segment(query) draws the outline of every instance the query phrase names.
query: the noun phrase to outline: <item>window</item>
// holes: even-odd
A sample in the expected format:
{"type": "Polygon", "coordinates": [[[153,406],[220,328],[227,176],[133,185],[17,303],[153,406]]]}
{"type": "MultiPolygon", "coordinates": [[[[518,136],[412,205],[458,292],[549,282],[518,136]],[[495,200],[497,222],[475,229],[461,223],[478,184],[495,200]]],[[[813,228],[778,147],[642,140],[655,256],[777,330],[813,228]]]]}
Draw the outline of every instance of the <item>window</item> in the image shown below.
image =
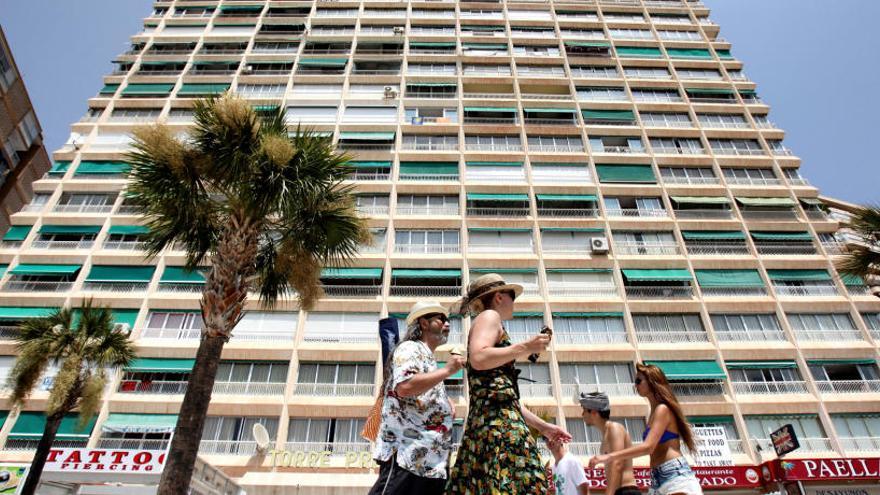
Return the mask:
{"type": "Polygon", "coordinates": [[[791,424],[801,444],[801,451],[818,451],[831,450],[827,443],[816,440],[826,439],[826,434],[816,415],[805,415],[775,416],[745,416],[745,421],[750,439],[756,444],[762,446],[762,450],[772,451],[773,447],[770,445],[769,434],[786,424],[791,424]]]}
{"type": "Polygon", "coordinates": [[[398,119],[397,115],[399,110],[395,107],[345,107],[342,123],[396,123],[398,119]]]}
{"type": "Polygon", "coordinates": [[[577,90],[578,99],[583,100],[608,101],[628,101],[628,98],[624,89],[625,88],[611,87],[578,87],[577,90]]]}
{"type": "Polygon", "coordinates": [[[670,113],[648,112],[641,112],[640,114],[643,124],[649,127],[653,126],[660,127],[692,127],[692,123],[688,114],[686,113],[670,113]]]}
{"type": "MultiPolygon", "coordinates": [[[[802,378],[797,368],[775,368],[771,367],[757,368],[741,368],[730,366],[729,371],[730,381],[735,382],[764,383],[775,382],[801,382],[802,378]]],[[[780,392],[780,390],[775,391],[780,392]]]]}
{"type": "Polygon", "coordinates": [[[522,397],[552,397],[553,395],[549,366],[547,363],[527,363],[517,363],[515,367],[520,371],[518,387],[522,397]]]}
{"type": "Polygon", "coordinates": [[[792,327],[796,330],[855,330],[856,327],[849,314],[843,313],[813,314],[815,313],[788,313],[787,316],[792,327]]]}
{"type": "Polygon", "coordinates": [[[240,95],[246,98],[269,98],[280,97],[284,95],[286,90],[286,85],[282,84],[239,84],[237,91],[240,95]]]}
{"type": "Polygon", "coordinates": [[[672,77],[667,68],[641,67],[624,67],[624,74],[629,78],[656,79],[667,79],[672,77]]]}
{"type": "Polygon", "coordinates": [[[650,138],[651,145],[656,153],[673,154],[702,154],[704,151],[700,139],[696,138],[655,138],[650,138]]]}
{"type": "Polygon", "coordinates": [[[7,52],[0,46],[0,90],[5,92],[8,88],[17,78],[15,69],[12,63],[11,58],[7,52]]]}
{"type": "Polygon", "coordinates": [[[495,230],[489,229],[483,229],[479,230],[471,229],[468,233],[468,241],[469,250],[473,252],[533,252],[533,246],[532,231],[529,229],[523,231],[499,229],[495,230]]]}
{"type": "Polygon", "coordinates": [[[291,418],[288,431],[287,448],[294,450],[328,450],[334,452],[344,452],[356,450],[365,450],[369,448],[369,443],[359,435],[365,423],[365,419],[343,419],[291,418]]]}
{"type": "Polygon", "coordinates": [[[405,253],[418,253],[427,254],[450,253],[457,253],[460,249],[459,230],[395,230],[395,251],[405,253]]]}
{"type": "Polygon", "coordinates": [[[743,114],[698,114],[698,118],[702,126],[713,128],[746,128],[751,127],[743,114]]]}
{"type": "MultiPolygon", "coordinates": [[[[617,68],[614,66],[571,66],[572,77],[581,78],[617,78],[619,75],[617,68]]],[[[625,100],[625,94],[621,99],[625,100]]]]}
{"type": "Polygon", "coordinates": [[[724,168],[722,170],[727,181],[733,184],[768,185],[780,183],[772,169],[760,168],[724,168]]]}
{"type": "Polygon", "coordinates": [[[552,162],[540,163],[532,162],[531,166],[532,172],[532,178],[534,182],[591,182],[592,178],[588,164],[570,163],[550,163],[552,162]]]}
{"type": "Polygon", "coordinates": [[[614,28],[608,30],[612,39],[628,39],[649,40],[653,40],[654,36],[650,30],[614,28]]]}
{"type": "Polygon", "coordinates": [[[586,296],[616,296],[615,283],[610,271],[570,270],[547,270],[547,277],[548,289],[551,296],[571,297],[586,296]]]}
{"type": "Polygon", "coordinates": [[[300,123],[335,123],[338,109],[335,107],[329,107],[291,106],[287,108],[286,116],[288,124],[296,125],[300,123]]]}
{"type": "Polygon", "coordinates": [[[693,31],[669,30],[658,30],[658,35],[662,41],[701,41],[704,39],[699,32],[693,31]]]}
{"type": "Polygon", "coordinates": [[[715,314],[709,315],[717,337],[722,341],[781,341],[785,339],[775,314],[767,314],[715,314]]]}
{"type": "Polygon", "coordinates": [[[711,69],[675,68],[676,72],[681,79],[690,80],[719,80],[724,79],[719,71],[711,69]]]}
{"type": "Polygon", "coordinates": [[[522,146],[518,135],[466,135],[465,138],[466,149],[473,150],[481,150],[490,151],[494,150],[503,151],[517,151],[521,150],[522,146]]]}
{"type": "MultiPolygon", "coordinates": [[[[586,452],[590,454],[599,454],[599,447],[602,441],[601,433],[598,429],[588,426],[580,416],[575,418],[566,418],[566,430],[573,436],[572,443],[576,445],[580,443],[585,443],[590,444],[586,452]]],[[[634,444],[640,442],[644,433],[645,427],[645,418],[610,418],[614,421],[620,422],[625,427],[631,438],[634,444]]]]}
{"type": "Polygon", "coordinates": [[[718,182],[717,178],[714,173],[713,169],[700,167],[661,167],[660,170],[664,182],[673,184],[677,183],[694,184],[710,184],[718,182]]]}
{"type": "Polygon", "coordinates": [[[407,72],[414,74],[436,74],[453,75],[457,74],[457,68],[456,64],[442,63],[409,63],[407,66],[407,72]]]}
{"type": "Polygon", "coordinates": [[[458,150],[458,135],[436,135],[414,134],[402,135],[402,148],[412,150],[458,150]]]}
{"type": "Polygon", "coordinates": [[[714,153],[718,154],[739,155],[759,155],[764,154],[763,148],[757,140],[738,139],[733,140],[719,139],[710,139],[709,141],[714,153]]]}
{"type": "Polygon", "coordinates": [[[342,94],[342,84],[296,84],[292,87],[291,94],[293,98],[300,99],[304,99],[319,98],[323,99],[330,98],[340,98],[342,94]]]}
{"type": "Polygon", "coordinates": [[[375,373],[376,367],[375,363],[339,363],[317,362],[301,362],[299,367],[296,394],[311,393],[318,389],[311,387],[304,387],[300,385],[324,385],[327,393],[319,392],[319,395],[352,395],[351,390],[355,389],[351,387],[336,387],[336,385],[369,385],[369,387],[360,387],[369,394],[375,381],[375,373]]]}
{"type": "Polygon", "coordinates": [[[632,90],[633,100],[637,102],[680,102],[682,99],[677,90],[669,89],[655,89],[633,88],[632,90]]]}
{"type": "Polygon", "coordinates": [[[627,343],[627,338],[622,315],[586,315],[555,313],[553,317],[554,338],[558,344],[588,344],[627,343]]]}
{"type": "Polygon", "coordinates": [[[310,312],[306,318],[304,336],[304,342],[334,342],[357,343],[373,343],[377,342],[376,324],[379,315],[369,313],[310,312]]]}
{"type": "Polygon", "coordinates": [[[630,391],[629,395],[633,394],[633,367],[631,363],[609,363],[559,363],[560,377],[560,383],[568,385],[575,384],[585,385],[588,390],[604,391],[610,395],[619,395],[626,390],[630,391]],[[602,385],[612,385],[606,390],[602,385]],[[624,385],[626,387],[613,387],[613,385],[624,385]]]}
{"type": "Polygon", "coordinates": [[[649,231],[614,231],[613,234],[615,248],[625,254],[677,254],[676,242],[671,232],[649,231]]]}
{"type": "Polygon", "coordinates": [[[111,112],[110,121],[139,122],[147,122],[156,120],[161,112],[161,108],[116,108],[111,112]]]}
{"type": "Polygon", "coordinates": [[[288,363],[259,362],[227,361],[223,361],[219,364],[216,379],[217,382],[273,383],[285,383],[287,379],[288,367],[288,363]]]}
{"type": "Polygon", "coordinates": [[[848,363],[844,361],[837,363],[832,361],[826,362],[812,362],[808,361],[809,368],[815,380],[820,381],[859,381],[876,380],[880,379],[876,362],[867,360],[863,363],[848,363]]]}
{"type": "Polygon", "coordinates": [[[400,195],[397,201],[397,213],[401,215],[424,215],[428,214],[439,215],[457,215],[459,211],[459,201],[458,196],[400,195]]]}
{"type": "Polygon", "coordinates": [[[150,311],[147,317],[146,324],[142,334],[142,338],[157,338],[178,339],[197,338],[201,335],[201,331],[203,324],[201,313],[194,311],[150,311]]]}
{"type": "Polygon", "coordinates": [[[836,431],[838,435],[844,444],[844,449],[848,451],[874,451],[876,448],[876,443],[880,436],[880,415],[876,414],[862,413],[854,413],[852,414],[831,414],[831,418],[836,431]]]}
{"type": "Polygon", "coordinates": [[[704,342],[709,340],[699,314],[633,314],[633,322],[637,336],[641,342],[704,342]]]}
{"type": "Polygon", "coordinates": [[[528,143],[531,151],[544,151],[567,152],[580,152],[584,151],[584,146],[580,137],[568,136],[528,136],[528,143]]]}
{"type": "Polygon", "coordinates": [[[255,453],[256,443],[253,439],[252,431],[255,424],[260,424],[265,427],[271,439],[277,436],[278,421],[277,417],[243,417],[221,416],[207,416],[203,430],[200,451],[208,453],[243,455],[255,453]]]}

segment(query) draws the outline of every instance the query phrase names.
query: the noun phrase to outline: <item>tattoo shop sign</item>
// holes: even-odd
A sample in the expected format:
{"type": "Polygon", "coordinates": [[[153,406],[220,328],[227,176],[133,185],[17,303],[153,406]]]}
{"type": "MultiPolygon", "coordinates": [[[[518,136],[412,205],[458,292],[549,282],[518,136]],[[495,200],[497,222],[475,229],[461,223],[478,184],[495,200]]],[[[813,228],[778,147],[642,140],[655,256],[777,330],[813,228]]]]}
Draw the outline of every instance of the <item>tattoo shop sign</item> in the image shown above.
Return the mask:
{"type": "Polygon", "coordinates": [[[73,473],[126,473],[149,474],[161,474],[166,460],[166,451],[156,450],[143,450],[65,448],[67,449],[51,449],[44,468],[44,472],[73,473]]]}

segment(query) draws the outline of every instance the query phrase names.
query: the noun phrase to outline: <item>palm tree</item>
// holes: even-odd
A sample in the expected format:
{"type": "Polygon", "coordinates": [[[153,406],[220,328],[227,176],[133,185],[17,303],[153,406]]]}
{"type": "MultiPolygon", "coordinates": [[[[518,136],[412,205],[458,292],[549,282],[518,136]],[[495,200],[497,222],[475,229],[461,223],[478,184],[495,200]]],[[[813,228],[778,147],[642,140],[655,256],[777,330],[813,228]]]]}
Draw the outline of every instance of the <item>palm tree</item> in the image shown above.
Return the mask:
{"type": "Polygon", "coordinates": [[[194,107],[194,127],[189,141],[180,141],[169,127],[159,124],[135,129],[128,195],[143,216],[150,232],[146,239],[147,257],[153,257],[175,242],[186,251],[186,267],[192,270],[208,261],[210,265],[200,303],[204,328],[157,494],[176,495],[187,492],[196,458],[221,353],[242,315],[249,290],[255,289],[264,305],[271,306],[281,297],[295,291],[302,308],[308,308],[322,295],[319,278],[322,266],[347,262],[370,237],[363,220],[355,213],[352,189],[341,182],[354,170],[348,164],[349,156],[337,152],[327,138],[299,129],[289,137],[282,110],[260,118],[245,100],[228,94],[217,99],[199,100],[194,107]]]}
{"type": "Polygon", "coordinates": [[[856,237],[855,242],[848,243],[845,254],[837,261],[836,265],[838,270],[843,273],[860,277],[865,280],[868,285],[873,286],[880,285],[880,206],[866,206],[853,211],[847,226],[856,237]]]}
{"type": "Polygon", "coordinates": [[[135,352],[126,332],[114,325],[112,313],[106,307],[96,307],[88,300],[81,308],[78,321],[71,309],[61,309],[46,317],[27,321],[21,325],[17,341],[18,356],[6,384],[11,390],[11,402],[18,407],[24,404],[50,363],[56,364],[59,369],[50,391],[46,411],[46,426],[38,444],[30,470],[21,493],[25,495],[33,495],[39,483],[46,460],[64,416],[78,408],[80,427],[85,426],[98,410],[104,388],[107,382],[107,369],[125,367],[135,358],[135,352]]]}

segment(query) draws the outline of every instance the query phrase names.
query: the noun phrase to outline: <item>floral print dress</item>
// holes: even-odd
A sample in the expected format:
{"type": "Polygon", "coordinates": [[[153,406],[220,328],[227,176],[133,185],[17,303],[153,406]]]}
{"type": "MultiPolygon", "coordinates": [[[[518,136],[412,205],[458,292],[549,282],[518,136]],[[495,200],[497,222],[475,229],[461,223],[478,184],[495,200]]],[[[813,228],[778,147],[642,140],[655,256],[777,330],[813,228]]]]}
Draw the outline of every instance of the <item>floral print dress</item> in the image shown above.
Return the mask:
{"type": "MultiPolygon", "coordinates": [[[[478,371],[468,365],[467,371],[470,395],[469,412],[461,445],[447,487],[447,494],[498,495],[544,494],[548,492],[549,487],[536,442],[530,433],[521,413],[517,380],[518,371],[511,362],[497,368],[478,371]]],[[[505,330],[497,347],[506,347],[512,344],[505,330]]]]}

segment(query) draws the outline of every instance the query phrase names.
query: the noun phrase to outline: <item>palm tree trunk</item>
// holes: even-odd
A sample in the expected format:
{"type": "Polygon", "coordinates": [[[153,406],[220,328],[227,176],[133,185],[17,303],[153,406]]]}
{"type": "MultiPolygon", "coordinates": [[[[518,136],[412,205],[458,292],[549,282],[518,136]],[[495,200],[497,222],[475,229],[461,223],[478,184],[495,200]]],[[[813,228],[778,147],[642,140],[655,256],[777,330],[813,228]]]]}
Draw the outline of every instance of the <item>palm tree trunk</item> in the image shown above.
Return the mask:
{"type": "Polygon", "coordinates": [[[26,480],[20,495],[34,495],[39,484],[44,467],[51,448],[55,440],[56,436],[64,415],[63,413],[57,413],[48,416],[43,434],[39,442],[26,480]]]}
{"type": "Polygon", "coordinates": [[[212,259],[213,265],[206,282],[201,301],[204,329],[194,366],[190,376],[158,490],[156,495],[178,495],[187,493],[190,483],[223,347],[230,336],[232,330],[241,318],[254,268],[256,254],[257,238],[254,225],[246,220],[242,221],[233,216],[225,229],[216,253],[212,259]]]}

